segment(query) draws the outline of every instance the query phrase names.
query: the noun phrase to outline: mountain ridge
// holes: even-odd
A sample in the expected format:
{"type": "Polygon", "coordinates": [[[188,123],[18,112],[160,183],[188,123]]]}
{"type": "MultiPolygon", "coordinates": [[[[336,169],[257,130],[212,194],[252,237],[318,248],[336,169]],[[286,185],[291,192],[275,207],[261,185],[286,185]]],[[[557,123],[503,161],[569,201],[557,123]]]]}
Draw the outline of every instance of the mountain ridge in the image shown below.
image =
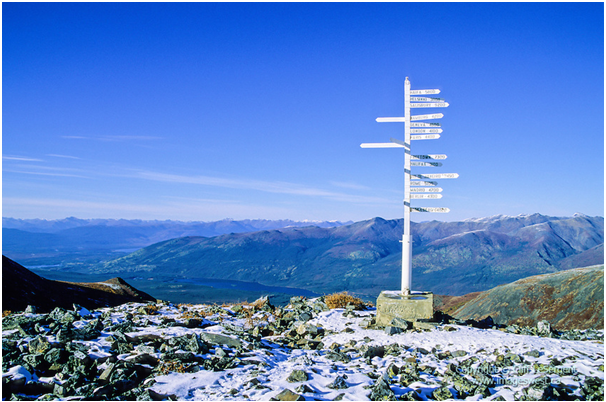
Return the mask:
{"type": "MultiPolygon", "coordinates": [[[[402,220],[373,219],[333,228],[288,228],[276,230],[224,235],[211,238],[191,237],[172,239],[149,246],[126,256],[90,267],[94,272],[147,272],[151,275],[165,275],[243,280],[253,279],[262,284],[295,287],[328,293],[345,290],[367,295],[391,288],[400,281],[402,220]]],[[[473,221],[451,222],[424,222],[411,225],[413,237],[413,287],[441,294],[459,295],[484,290],[528,276],[555,272],[568,266],[559,267],[560,261],[587,253],[584,257],[591,265],[603,262],[603,218],[581,216],[557,218],[534,214],[521,217],[511,217],[485,222],[473,221]]]]}

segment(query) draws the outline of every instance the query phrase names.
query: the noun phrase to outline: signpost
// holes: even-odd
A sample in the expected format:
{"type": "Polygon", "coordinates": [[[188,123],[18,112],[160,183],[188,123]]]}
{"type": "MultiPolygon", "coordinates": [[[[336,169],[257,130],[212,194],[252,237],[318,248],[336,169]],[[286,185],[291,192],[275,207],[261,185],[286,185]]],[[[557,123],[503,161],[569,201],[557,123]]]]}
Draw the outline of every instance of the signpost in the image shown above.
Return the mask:
{"type": "Polygon", "coordinates": [[[414,116],[410,116],[410,120],[412,121],[425,120],[438,119],[443,117],[443,115],[442,113],[438,113],[436,114],[418,115],[414,116]]]}
{"type": "Polygon", "coordinates": [[[445,102],[438,102],[434,103],[420,103],[410,104],[410,106],[408,107],[414,108],[418,108],[437,107],[445,107],[449,106],[449,104],[445,102]]]}
{"type": "Polygon", "coordinates": [[[438,162],[411,162],[411,166],[422,167],[438,167],[442,166],[442,163],[438,162]]]}
{"type": "Polygon", "coordinates": [[[440,213],[446,213],[450,212],[450,208],[445,208],[425,207],[413,207],[410,209],[414,212],[421,212],[440,213]]]}
{"type": "Polygon", "coordinates": [[[421,140],[432,139],[436,139],[440,138],[440,135],[438,134],[428,134],[424,135],[410,135],[410,139],[413,140],[421,140]]]}
{"type": "Polygon", "coordinates": [[[447,158],[447,156],[443,154],[431,154],[429,155],[411,155],[411,159],[417,159],[438,160],[442,160],[447,158]]]}
{"type": "MultiPolygon", "coordinates": [[[[442,113],[427,114],[411,116],[410,112],[411,108],[429,108],[446,107],[450,105],[441,98],[410,96],[414,95],[431,95],[440,93],[440,89],[432,89],[410,90],[410,82],[407,76],[404,88],[404,117],[381,117],[376,119],[377,122],[395,122],[404,123],[404,140],[391,138],[389,143],[362,143],[361,148],[404,148],[404,227],[402,241],[402,274],[401,291],[403,296],[411,295],[412,249],[410,226],[410,212],[444,213],[449,212],[449,208],[423,207],[411,207],[411,200],[433,200],[442,198],[442,189],[437,187],[437,182],[425,179],[447,179],[456,178],[460,175],[453,173],[419,174],[411,174],[411,167],[440,167],[443,163],[433,162],[411,162],[411,160],[444,160],[448,156],[441,154],[419,155],[411,155],[411,141],[415,140],[436,139],[440,138],[441,128],[427,128],[411,129],[411,127],[440,127],[440,123],[411,123],[415,121],[438,119],[443,117],[442,113]],[[422,135],[412,135],[412,133],[422,133],[422,135]],[[424,188],[411,186],[431,186],[424,188]]],[[[390,303],[388,300],[383,303],[390,303]]]]}
{"type": "Polygon", "coordinates": [[[443,190],[442,188],[436,187],[413,187],[409,190],[412,192],[442,192],[443,190]]]}
{"type": "Polygon", "coordinates": [[[424,123],[414,122],[416,123],[411,123],[411,127],[439,127],[441,126],[440,123],[424,123]]]}
{"type": "Polygon", "coordinates": [[[435,129],[430,129],[424,128],[422,129],[411,129],[411,133],[442,133],[443,131],[443,130],[439,128],[435,129]]]}

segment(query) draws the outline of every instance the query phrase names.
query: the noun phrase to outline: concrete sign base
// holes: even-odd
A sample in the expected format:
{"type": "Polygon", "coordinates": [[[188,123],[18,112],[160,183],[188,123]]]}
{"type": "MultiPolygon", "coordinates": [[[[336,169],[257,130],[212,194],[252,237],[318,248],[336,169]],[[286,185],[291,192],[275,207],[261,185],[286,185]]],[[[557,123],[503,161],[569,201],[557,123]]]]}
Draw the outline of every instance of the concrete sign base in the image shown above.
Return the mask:
{"type": "Polygon", "coordinates": [[[382,327],[389,326],[393,318],[400,318],[409,321],[414,321],[420,319],[429,319],[433,318],[433,294],[430,292],[414,292],[408,295],[403,295],[398,291],[382,291],[377,300],[377,312],[376,321],[377,325],[382,327]]]}

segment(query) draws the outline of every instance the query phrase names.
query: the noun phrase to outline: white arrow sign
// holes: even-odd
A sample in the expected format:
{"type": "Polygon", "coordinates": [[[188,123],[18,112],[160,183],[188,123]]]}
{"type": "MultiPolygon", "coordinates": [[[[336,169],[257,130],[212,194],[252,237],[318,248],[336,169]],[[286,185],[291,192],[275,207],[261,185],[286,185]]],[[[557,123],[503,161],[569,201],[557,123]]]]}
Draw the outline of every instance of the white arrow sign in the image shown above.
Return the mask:
{"type": "Polygon", "coordinates": [[[446,213],[450,212],[450,208],[439,207],[441,208],[429,207],[411,207],[411,211],[414,212],[420,212],[441,213],[446,213]]]}
{"type": "Polygon", "coordinates": [[[440,199],[443,197],[442,194],[410,194],[410,199],[440,199]]]}
{"type": "Polygon", "coordinates": [[[440,128],[416,128],[409,131],[412,133],[441,133],[444,131],[440,128]]]}
{"type": "Polygon", "coordinates": [[[414,188],[410,188],[410,192],[429,193],[438,192],[442,192],[443,190],[442,188],[436,187],[412,187],[414,188]]]}
{"type": "Polygon", "coordinates": [[[438,167],[442,166],[442,163],[436,162],[410,162],[411,167],[415,166],[418,167],[438,167]]]}
{"type": "Polygon", "coordinates": [[[438,113],[436,114],[416,115],[410,117],[411,121],[424,120],[438,119],[443,117],[444,116],[442,113],[438,113]]]}
{"type": "Polygon", "coordinates": [[[423,97],[410,97],[410,101],[413,102],[442,102],[445,100],[441,98],[423,97]]]}
{"type": "Polygon", "coordinates": [[[460,176],[456,173],[438,173],[436,174],[427,174],[415,175],[411,175],[411,178],[423,180],[424,179],[452,179],[457,178],[460,176]]]}
{"type": "Polygon", "coordinates": [[[423,123],[413,122],[409,125],[412,127],[441,127],[440,123],[423,123]]]}
{"type": "Polygon", "coordinates": [[[442,160],[447,158],[447,155],[441,154],[430,154],[428,155],[411,155],[411,159],[415,159],[434,160],[442,160]]]}
{"type": "Polygon", "coordinates": [[[421,140],[436,139],[440,138],[440,135],[438,134],[426,134],[424,135],[411,135],[410,138],[412,140],[421,140]]]}
{"type": "Polygon", "coordinates": [[[405,146],[398,143],[391,142],[389,143],[363,143],[359,146],[362,148],[406,148],[405,146]]]}
{"type": "Polygon", "coordinates": [[[431,181],[411,181],[410,184],[412,186],[436,186],[437,184],[437,182],[431,181]]]}
{"type": "Polygon", "coordinates": [[[415,108],[442,107],[448,107],[449,105],[449,103],[445,102],[441,102],[437,103],[411,103],[410,106],[411,108],[415,108]]]}
{"type": "Polygon", "coordinates": [[[440,93],[440,90],[438,89],[422,89],[420,90],[411,90],[409,91],[410,95],[423,95],[436,94],[440,93]]]}
{"type": "Polygon", "coordinates": [[[376,118],[377,123],[378,122],[406,122],[405,117],[380,117],[376,118]]]}

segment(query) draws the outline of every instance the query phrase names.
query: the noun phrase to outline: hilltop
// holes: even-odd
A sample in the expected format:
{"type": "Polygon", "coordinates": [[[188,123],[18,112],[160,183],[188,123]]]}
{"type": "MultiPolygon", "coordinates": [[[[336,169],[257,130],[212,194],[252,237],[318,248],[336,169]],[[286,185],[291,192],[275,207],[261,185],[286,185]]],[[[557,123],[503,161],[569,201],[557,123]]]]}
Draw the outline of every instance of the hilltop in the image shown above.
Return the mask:
{"type": "Polygon", "coordinates": [[[555,328],[561,330],[594,328],[599,329],[604,327],[604,266],[600,265],[529,277],[485,291],[456,297],[440,297],[435,306],[458,319],[465,320],[469,319],[478,320],[490,316],[496,323],[506,325],[536,326],[539,321],[547,321],[555,328]]]}
{"type": "Polygon", "coordinates": [[[120,305],[129,302],[141,302],[156,301],[153,297],[132,287],[121,278],[113,278],[99,283],[78,283],[48,280],[39,276],[17,263],[2,255],[2,311],[22,311],[29,305],[34,306],[39,313],[47,313],[56,307],[71,309],[75,303],[91,308],[120,305]]]}

